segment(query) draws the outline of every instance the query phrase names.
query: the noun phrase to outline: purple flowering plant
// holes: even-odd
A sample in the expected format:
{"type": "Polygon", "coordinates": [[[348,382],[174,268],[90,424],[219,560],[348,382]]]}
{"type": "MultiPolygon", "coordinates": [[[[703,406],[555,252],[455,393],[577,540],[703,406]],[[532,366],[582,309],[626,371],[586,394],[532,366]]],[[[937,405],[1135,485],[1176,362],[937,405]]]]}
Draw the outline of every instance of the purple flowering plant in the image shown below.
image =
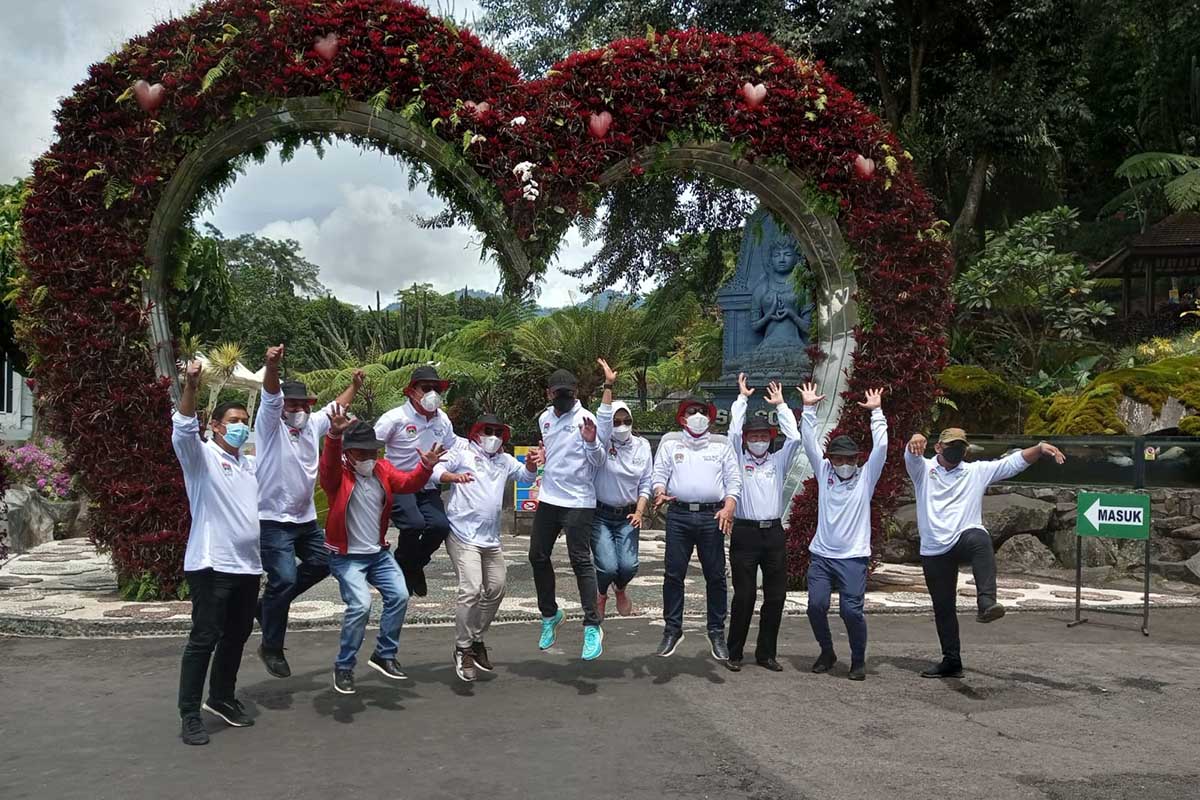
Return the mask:
{"type": "Polygon", "coordinates": [[[61,442],[46,436],[37,443],[29,442],[19,446],[6,447],[0,454],[8,483],[36,488],[39,493],[51,500],[70,500],[75,498],[71,477],[65,466],[65,450],[61,442]]]}

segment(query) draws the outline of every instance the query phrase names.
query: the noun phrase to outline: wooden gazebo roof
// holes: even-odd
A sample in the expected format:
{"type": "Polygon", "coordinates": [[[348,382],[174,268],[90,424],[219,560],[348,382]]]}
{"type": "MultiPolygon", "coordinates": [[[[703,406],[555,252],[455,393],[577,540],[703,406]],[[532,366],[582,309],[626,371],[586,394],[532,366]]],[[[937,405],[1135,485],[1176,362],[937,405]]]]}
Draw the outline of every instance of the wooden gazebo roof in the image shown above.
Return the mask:
{"type": "Polygon", "coordinates": [[[1139,272],[1151,265],[1156,276],[1200,275],[1200,212],[1181,212],[1167,217],[1144,232],[1134,237],[1120,250],[1093,268],[1093,277],[1122,277],[1126,275],[1126,261],[1143,262],[1138,268],[1129,270],[1139,272]]]}

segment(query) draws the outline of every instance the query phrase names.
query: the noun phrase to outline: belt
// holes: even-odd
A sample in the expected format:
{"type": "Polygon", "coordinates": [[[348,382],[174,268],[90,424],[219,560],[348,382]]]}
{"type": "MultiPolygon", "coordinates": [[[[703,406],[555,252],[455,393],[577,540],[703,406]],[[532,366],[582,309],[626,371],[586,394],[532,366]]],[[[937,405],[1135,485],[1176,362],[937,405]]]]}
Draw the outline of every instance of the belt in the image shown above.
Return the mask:
{"type": "Polygon", "coordinates": [[[769,529],[781,524],[781,519],[759,520],[754,520],[735,518],[734,525],[752,526],[761,529],[769,529]]]}
{"type": "Polygon", "coordinates": [[[598,502],[596,504],[596,510],[605,513],[615,515],[626,516],[635,512],[637,505],[633,504],[621,506],[613,506],[598,502]]]}
{"type": "Polygon", "coordinates": [[[723,507],[724,503],[689,503],[676,500],[670,502],[670,507],[679,511],[696,512],[702,512],[715,511],[723,507]]]}

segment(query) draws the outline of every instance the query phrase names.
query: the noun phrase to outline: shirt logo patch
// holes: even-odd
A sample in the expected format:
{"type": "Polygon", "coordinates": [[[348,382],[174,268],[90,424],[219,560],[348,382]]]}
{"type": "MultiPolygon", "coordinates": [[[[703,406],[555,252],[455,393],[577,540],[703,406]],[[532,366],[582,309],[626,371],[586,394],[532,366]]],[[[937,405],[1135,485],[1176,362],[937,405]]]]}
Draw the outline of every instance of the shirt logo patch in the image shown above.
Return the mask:
{"type": "Polygon", "coordinates": [[[409,424],[405,429],[405,434],[410,437],[414,437],[418,435],[418,430],[416,426],[409,424]]]}
{"type": "Polygon", "coordinates": [[[756,470],[755,469],[754,465],[750,464],[746,464],[745,467],[745,471],[748,473],[752,473],[756,470]]]}
{"type": "Polygon", "coordinates": [[[682,463],[685,459],[685,454],[681,452],[674,453],[674,459],[675,463],[682,463]]]}
{"type": "Polygon", "coordinates": [[[548,431],[549,431],[551,427],[551,423],[550,422],[546,422],[543,426],[543,430],[548,431]]]}
{"type": "Polygon", "coordinates": [[[222,461],[221,466],[223,472],[227,477],[231,477],[233,472],[232,464],[222,461]]]}

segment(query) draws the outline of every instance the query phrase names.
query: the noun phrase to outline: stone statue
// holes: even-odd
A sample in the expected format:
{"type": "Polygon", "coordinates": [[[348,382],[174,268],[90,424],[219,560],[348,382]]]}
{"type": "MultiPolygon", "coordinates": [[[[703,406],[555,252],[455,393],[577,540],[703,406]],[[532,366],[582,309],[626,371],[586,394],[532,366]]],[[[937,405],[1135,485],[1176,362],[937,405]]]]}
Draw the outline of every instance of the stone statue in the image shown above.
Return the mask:
{"type": "Polygon", "coordinates": [[[776,229],[776,235],[769,245],[768,256],[763,264],[762,275],[752,290],[751,328],[761,339],[756,349],[763,350],[781,348],[806,348],[808,344],[812,310],[807,296],[798,299],[794,272],[797,267],[805,268],[806,264],[793,237],[787,232],[776,229]]]}

